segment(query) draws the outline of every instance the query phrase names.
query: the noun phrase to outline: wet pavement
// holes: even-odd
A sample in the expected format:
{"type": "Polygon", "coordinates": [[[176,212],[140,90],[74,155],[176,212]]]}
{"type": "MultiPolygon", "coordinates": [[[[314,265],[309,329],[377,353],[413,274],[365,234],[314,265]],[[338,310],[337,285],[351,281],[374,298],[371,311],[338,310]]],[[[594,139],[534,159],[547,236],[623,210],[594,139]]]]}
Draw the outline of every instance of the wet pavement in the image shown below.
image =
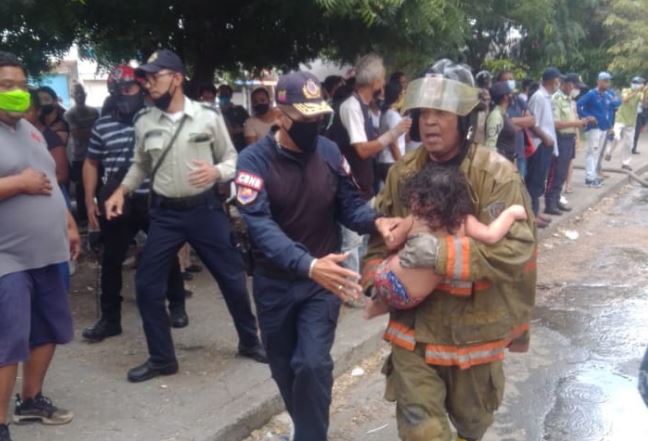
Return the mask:
{"type": "MultiPolygon", "coordinates": [[[[533,343],[529,354],[509,354],[505,364],[508,378],[505,399],[494,425],[483,441],[585,441],[648,440],[648,413],[635,390],[639,360],[648,341],[648,285],[648,190],[631,187],[598,203],[605,194],[622,185],[624,176],[613,173],[603,189],[585,189],[581,170],[574,173],[574,194],[569,196],[574,211],[552,231],[546,231],[540,247],[538,305],[533,325],[533,343]]],[[[55,427],[36,425],[12,427],[13,440],[48,441],[239,441],[256,429],[251,440],[261,440],[277,426],[286,426],[281,420],[262,427],[271,416],[281,411],[282,405],[267,366],[236,357],[237,336],[224,303],[212,279],[203,271],[187,286],[196,293],[187,303],[190,327],[173,331],[181,373],[136,385],[125,382],[126,371],[146,359],[146,349],[132,289],[133,270],[124,273],[123,335],[93,346],[79,340],[80,331],[95,320],[96,265],[86,257],[73,278],[72,304],[77,340],[58,349],[44,389],[57,403],[76,412],[72,424],[55,427]]],[[[337,376],[370,354],[374,354],[363,362],[361,375],[344,374],[336,380],[330,441],[397,440],[393,405],[382,400],[383,380],[378,371],[388,348],[377,341],[385,326],[385,317],[364,323],[358,310],[343,309],[333,350],[337,376]]],[[[648,170],[648,140],[641,140],[640,150],[647,153],[635,159],[634,168],[648,170]]],[[[582,150],[576,162],[582,162],[582,150]]]]}
{"type": "MultiPolygon", "coordinates": [[[[504,402],[496,416],[496,422],[483,441],[620,441],[648,439],[648,412],[637,391],[637,376],[640,361],[648,341],[648,190],[628,185],[620,194],[609,197],[543,240],[540,248],[537,305],[532,326],[532,346],[528,354],[507,354],[505,365],[507,382],[504,402]],[[566,232],[578,232],[578,240],[566,238],[566,232]]],[[[388,350],[386,345],[381,352],[365,362],[364,375],[356,377],[347,374],[339,380],[332,416],[331,441],[392,441],[397,439],[393,405],[382,400],[383,379],[379,372],[381,362],[388,350]]],[[[273,428],[271,424],[263,431],[259,431],[255,439],[264,439],[273,428]]]]}

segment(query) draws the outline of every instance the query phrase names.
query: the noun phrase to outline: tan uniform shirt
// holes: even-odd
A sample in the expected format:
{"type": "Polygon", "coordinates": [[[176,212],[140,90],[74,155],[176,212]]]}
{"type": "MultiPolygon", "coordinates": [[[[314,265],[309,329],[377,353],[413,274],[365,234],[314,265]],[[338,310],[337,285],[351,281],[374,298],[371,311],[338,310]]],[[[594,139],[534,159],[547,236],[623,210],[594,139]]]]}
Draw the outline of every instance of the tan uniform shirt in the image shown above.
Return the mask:
{"type": "MultiPolygon", "coordinates": [[[[153,189],[156,194],[171,198],[187,197],[203,193],[206,189],[193,186],[189,182],[189,174],[195,167],[193,160],[201,160],[214,165],[220,174],[219,181],[227,181],[234,178],[237,154],[231,141],[223,118],[218,110],[186,98],[183,111],[187,118],[181,131],[156,174],[153,189]]],[[[135,122],[135,152],[133,162],[122,183],[131,192],[138,188],[143,180],[149,176],[182,120],[174,119],[157,108],[153,107],[144,111],[135,122]]]]}

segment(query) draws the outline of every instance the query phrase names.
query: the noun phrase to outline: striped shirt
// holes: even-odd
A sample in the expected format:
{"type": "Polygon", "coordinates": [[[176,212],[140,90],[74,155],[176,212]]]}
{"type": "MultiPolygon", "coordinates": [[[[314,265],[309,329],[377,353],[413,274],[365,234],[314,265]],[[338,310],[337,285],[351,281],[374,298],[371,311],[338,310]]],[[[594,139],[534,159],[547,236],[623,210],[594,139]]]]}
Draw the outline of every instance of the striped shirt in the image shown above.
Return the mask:
{"type": "MultiPolygon", "coordinates": [[[[102,180],[105,184],[112,175],[119,172],[121,168],[129,168],[132,162],[135,144],[135,131],[133,125],[123,122],[113,115],[107,115],[98,119],[95,123],[92,130],[87,153],[87,158],[101,162],[103,169],[103,173],[102,180]]],[[[138,194],[147,194],[149,191],[149,181],[147,178],[135,192],[138,194]]]]}

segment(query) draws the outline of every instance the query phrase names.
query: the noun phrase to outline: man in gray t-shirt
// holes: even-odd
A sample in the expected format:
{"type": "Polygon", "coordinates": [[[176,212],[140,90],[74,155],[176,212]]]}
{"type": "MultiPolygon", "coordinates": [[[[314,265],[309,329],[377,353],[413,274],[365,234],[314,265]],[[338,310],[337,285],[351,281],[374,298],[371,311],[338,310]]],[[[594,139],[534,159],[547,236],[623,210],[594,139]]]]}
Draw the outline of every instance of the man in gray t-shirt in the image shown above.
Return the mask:
{"type": "Polygon", "coordinates": [[[54,161],[40,132],[22,117],[29,106],[29,94],[26,90],[26,77],[24,69],[13,54],[0,51],[0,336],[0,440],[10,440],[7,424],[7,413],[17,374],[17,363],[24,362],[22,393],[17,397],[13,421],[38,420],[47,424],[65,424],[73,418],[71,412],[56,407],[51,400],[42,395],[43,381],[57,345],[69,342],[73,336],[72,318],[64,278],[64,267],[71,256],[76,259],[80,248],[79,235],[56,181],[54,161]]]}

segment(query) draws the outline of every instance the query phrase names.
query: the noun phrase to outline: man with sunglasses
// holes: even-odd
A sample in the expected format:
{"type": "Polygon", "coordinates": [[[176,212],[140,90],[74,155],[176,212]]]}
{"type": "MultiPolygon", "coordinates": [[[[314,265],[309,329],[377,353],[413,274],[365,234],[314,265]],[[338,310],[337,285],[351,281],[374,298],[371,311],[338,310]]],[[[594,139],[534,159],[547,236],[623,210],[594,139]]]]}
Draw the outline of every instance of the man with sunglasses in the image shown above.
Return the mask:
{"type": "Polygon", "coordinates": [[[361,234],[367,234],[379,230],[386,236],[396,220],[381,218],[366,204],[352,178],[350,167],[335,143],[318,135],[324,119],[332,110],[321,95],[320,83],[314,75],[304,72],[296,72],[280,77],[276,89],[276,125],[268,135],[241,152],[237,166],[237,199],[240,211],[247,224],[255,258],[254,293],[262,336],[273,375],[295,427],[294,441],[325,441],[327,436],[333,377],[333,361],[330,356],[341,302],[358,297],[361,291],[358,274],[340,265],[347,255],[340,253],[341,235],[339,223],[361,234]]]}
{"type": "Polygon", "coordinates": [[[230,226],[214,187],[216,183],[233,179],[237,154],[228,135],[226,125],[219,111],[189,99],[183,94],[184,66],[179,57],[169,50],[159,50],[152,54],[147,63],[138,70],[147,77],[144,84],[154,105],[138,117],[135,126],[135,155],[131,166],[121,185],[105,203],[108,220],[122,215],[125,197],[135,191],[147,176],[151,181],[151,200],[149,233],[136,274],[137,300],[147,340],[150,357],[145,363],[129,371],[128,378],[130,382],[142,382],[157,376],[174,374],[179,370],[171,335],[169,319],[164,304],[167,282],[166,277],[181,246],[186,242],[190,243],[217,282],[224,297],[239,336],[238,354],[265,363],[265,353],[259,342],[256,324],[246,286],[245,268],[242,257],[232,244],[230,226]]]}

